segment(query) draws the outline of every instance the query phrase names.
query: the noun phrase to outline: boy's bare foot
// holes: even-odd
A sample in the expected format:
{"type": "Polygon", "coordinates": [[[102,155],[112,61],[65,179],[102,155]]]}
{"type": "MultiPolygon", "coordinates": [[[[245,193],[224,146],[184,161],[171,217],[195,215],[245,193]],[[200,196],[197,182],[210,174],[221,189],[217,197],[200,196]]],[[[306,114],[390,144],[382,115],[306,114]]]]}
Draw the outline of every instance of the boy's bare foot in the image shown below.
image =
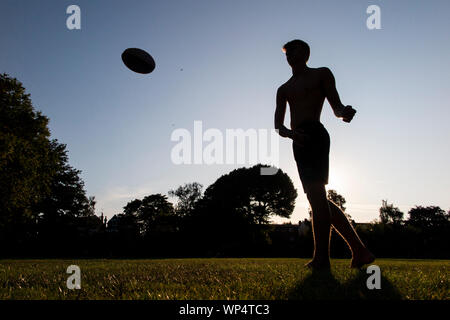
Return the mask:
{"type": "Polygon", "coordinates": [[[359,253],[354,255],[351,262],[351,268],[358,268],[358,269],[367,264],[368,264],[372,263],[375,259],[375,256],[367,249],[365,249],[365,250],[359,253]]]}
{"type": "Polygon", "coordinates": [[[304,266],[310,269],[317,270],[329,270],[331,266],[329,261],[327,262],[320,262],[314,259],[310,261],[304,266]]]}

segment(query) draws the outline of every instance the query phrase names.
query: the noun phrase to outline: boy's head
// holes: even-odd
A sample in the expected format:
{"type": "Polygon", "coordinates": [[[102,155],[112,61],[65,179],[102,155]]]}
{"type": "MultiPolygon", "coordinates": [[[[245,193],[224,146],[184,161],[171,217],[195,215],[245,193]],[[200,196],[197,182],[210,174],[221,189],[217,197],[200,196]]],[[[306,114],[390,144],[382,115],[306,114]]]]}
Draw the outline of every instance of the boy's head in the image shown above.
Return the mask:
{"type": "Polygon", "coordinates": [[[296,39],[286,43],[282,48],[283,52],[285,52],[287,60],[290,66],[293,66],[299,64],[306,64],[309,58],[310,53],[310,49],[309,45],[305,42],[301,40],[296,39]]]}

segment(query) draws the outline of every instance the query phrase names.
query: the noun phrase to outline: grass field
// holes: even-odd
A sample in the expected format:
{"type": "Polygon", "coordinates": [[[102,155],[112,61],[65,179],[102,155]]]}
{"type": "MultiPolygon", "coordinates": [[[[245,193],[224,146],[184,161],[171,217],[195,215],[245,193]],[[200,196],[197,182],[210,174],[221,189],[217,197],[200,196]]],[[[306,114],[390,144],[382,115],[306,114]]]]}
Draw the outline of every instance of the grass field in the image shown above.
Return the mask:
{"type": "Polygon", "coordinates": [[[304,267],[306,259],[283,258],[271,259],[261,258],[227,259],[171,259],[149,260],[0,260],[0,299],[195,299],[278,299],[450,299],[449,275],[450,271],[450,260],[407,260],[377,259],[376,264],[381,268],[381,290],[368,290],[366,284],[367,279],[370,275],[364,269],[360,271],[348,269],[349,260],[333,259],[331,273],[313,273],[304,267]],[[81,268],[81,290],[67,290],[66,281],[69,276],[66,272],[67,267],[74,264],[81,268]]]}

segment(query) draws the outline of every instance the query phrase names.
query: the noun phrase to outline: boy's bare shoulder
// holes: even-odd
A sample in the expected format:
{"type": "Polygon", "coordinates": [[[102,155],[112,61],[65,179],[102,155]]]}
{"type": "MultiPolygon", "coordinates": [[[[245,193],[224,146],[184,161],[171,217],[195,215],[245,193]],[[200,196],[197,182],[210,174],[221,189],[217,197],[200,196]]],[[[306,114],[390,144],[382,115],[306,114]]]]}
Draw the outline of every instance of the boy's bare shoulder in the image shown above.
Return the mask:
{"type": "MultiPolygon", "coordinates": [[[[313,75],[313,77],[318,77],[322,79],[325,78],[325,79],[329,78],[332,74],[331,70],[327,67],[320,67],[316,68],[309,68],[310,74],[311,75],[313,75]]],[[[281,94],[285,93],[287,89],[288,90],[290,85],[293,81],[293,77],[290,77],[286,82],[279,86],[278,90],[276,91],[280,94],[281,94]]]]}
{"type": "Polygon", "coordinates": [[[278,88],[279,92],[283,92],[287,90],[289,87],[291,83],[292,85],[293,79],[293,77],[291,77],[278,88]]]}
{"type": "Polygon", "coordinates": [[[322,75],[326,75],[332,72],[331,71],[328,67],[319,67],[317,68],[310,68],[310,70],[317,74],[322,75]]]}
{"type": "Polygon", "coordinates": [[[319,67],[321,68],[316,68],[317,71],[316,71],[321,77],[326,78],[328,78],[333,75],[332,74],[331,70],[327,67],[319,67]]]}
{"type": "Polygon", "coordinates": [[[279,94],[283,94],[285,92],[286,88],[290,81],[290,79],[278,87],[277,92],[279,94]]]}

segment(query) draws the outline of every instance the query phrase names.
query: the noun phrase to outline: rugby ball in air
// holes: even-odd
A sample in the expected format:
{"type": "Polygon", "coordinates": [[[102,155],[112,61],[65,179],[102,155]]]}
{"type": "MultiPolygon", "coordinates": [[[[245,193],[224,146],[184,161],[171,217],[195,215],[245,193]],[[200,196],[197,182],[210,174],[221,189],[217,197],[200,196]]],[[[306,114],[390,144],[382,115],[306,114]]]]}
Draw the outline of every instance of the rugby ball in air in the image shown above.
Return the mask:
{"type": "Polygon", "coordinates": [[[125,65],[131,70],[137,73],[144,74],[148,74],[152,72],[155,68],[155,62],[151,55],[145,51],[141,49],[137,48],[127,48],[122,54],[122,60],[125,65]]]}

